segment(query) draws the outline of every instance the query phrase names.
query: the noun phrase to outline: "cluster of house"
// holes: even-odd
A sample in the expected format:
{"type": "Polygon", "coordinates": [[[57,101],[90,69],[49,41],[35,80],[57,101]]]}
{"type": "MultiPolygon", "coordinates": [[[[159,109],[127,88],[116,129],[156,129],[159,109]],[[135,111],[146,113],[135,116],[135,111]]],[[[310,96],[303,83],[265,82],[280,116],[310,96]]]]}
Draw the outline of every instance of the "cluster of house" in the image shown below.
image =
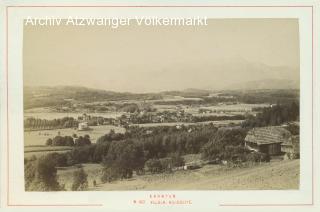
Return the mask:
{"type": "Polygon", "coordinates": [[[288,130],[281,126],[271,126],[269,127],[265,127],[255,128],[249,131],[245,139],[245,145],[248,149],[259,152],[265,153],[271,155],[280,155],[284,154],[284,158],[291,159],[299,158],[300,146],[299,135],[292,135],[288,130]]]}

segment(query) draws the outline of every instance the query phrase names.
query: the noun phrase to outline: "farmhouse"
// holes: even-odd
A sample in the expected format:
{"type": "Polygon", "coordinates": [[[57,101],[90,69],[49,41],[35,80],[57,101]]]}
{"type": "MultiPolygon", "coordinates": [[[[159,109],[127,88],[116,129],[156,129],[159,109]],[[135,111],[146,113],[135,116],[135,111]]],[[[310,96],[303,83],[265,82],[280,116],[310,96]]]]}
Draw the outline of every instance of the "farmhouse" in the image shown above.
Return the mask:
{"type": "Polygon", "coordinates": [[[277,155],[281,153],[281,144],[284,143],[288,143],[291,138],[291,133],[287,130],[281,127],[280,127],[274,126],[276,127],[267,127],[255,128],[249,131],[245,139],[245,145],[248,149],[252,150],[257,151],[271,155],[277,155]]]}

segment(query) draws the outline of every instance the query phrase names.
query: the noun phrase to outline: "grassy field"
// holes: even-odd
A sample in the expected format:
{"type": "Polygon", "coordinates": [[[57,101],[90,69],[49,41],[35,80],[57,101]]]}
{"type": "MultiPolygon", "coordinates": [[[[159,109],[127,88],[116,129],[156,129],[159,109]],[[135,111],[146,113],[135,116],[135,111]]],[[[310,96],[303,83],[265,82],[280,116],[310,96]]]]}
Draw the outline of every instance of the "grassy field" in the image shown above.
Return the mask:
{"type": "Polygon", "coordinates": [[[89,131],[80,131],[70,128],[62,129],[50,130],[32,131],[24,132],[24,144],[25,146],[38,145],[45,145],[45,143],[48,138],[52,138],[58,135],[59,131],[61,136],[72,136],[74,133],[80,136],[87,134],[90,136],[92,142],[95,143],[97,138],[98,138],[109,132],[113,128],[116,132],[123,133],[125,132],[125,128],[108,125],[100,125],[102,126],[97,126],[89,127],[93,129],[89,131]]]}
{"type": "MultiPolygon", "coordinates": [[[[299,189],[299,184],[300,160],[290,160],[284,161],[280,160],[244,168],[230,168],[226,166],[216,165],[207,165],[197,170],[177,171],[173,173],[165,173],[161,174],[134,176],[133,178],[126,180],[120,180],[110,183],[102,183],[100,180],[102,166],[98,164],[84,164],[84,169],[88,175],[89,190],[107,191],[114,190],[263,190],[274,190],[299,189]],[[93,179],[98,183],[96,187],[93,187],[93,179]]],[[[69,168],[67,169],[58,171],[59,182],[65,185],[67,190],[71,188],[72,182],[72,173],[77,168],[69,168]]],[[[194,155],[192,160],[198,156],[194,155]]]]}

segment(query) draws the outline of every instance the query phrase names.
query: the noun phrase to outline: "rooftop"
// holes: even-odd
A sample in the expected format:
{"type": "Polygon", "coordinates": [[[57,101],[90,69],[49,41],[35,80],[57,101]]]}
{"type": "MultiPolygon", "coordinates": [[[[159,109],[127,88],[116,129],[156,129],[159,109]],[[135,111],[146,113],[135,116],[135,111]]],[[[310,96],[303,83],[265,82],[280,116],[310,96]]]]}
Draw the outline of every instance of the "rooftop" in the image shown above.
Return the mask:
{"type": "Polygon", "coordinates": [[[255,143],[259,145],[267,144],[280,143],[286,142],[291,136],[291,133],[287,130],[281,127],[275,126],[271,126],[273,127],[266,127],[254,128],[248,132],[246,137],[245,140],[245,141],[255,143]]]}

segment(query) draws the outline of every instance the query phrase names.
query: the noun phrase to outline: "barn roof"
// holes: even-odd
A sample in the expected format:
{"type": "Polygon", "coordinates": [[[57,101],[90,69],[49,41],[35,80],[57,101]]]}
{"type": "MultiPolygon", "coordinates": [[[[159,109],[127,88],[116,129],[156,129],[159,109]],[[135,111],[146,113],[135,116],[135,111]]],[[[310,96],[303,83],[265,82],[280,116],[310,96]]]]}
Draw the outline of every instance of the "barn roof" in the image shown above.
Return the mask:
{"type": "Polygon", "coordinates": [[[273,126],[271,127],[266,127],[254,128],[248,132],[246,137],[245,140],[245,141],[255,143],[259,145],[267,144],[280,143],[286,142],[291,136],[291,133],[287,130],[281,127],[273,126]]]}

